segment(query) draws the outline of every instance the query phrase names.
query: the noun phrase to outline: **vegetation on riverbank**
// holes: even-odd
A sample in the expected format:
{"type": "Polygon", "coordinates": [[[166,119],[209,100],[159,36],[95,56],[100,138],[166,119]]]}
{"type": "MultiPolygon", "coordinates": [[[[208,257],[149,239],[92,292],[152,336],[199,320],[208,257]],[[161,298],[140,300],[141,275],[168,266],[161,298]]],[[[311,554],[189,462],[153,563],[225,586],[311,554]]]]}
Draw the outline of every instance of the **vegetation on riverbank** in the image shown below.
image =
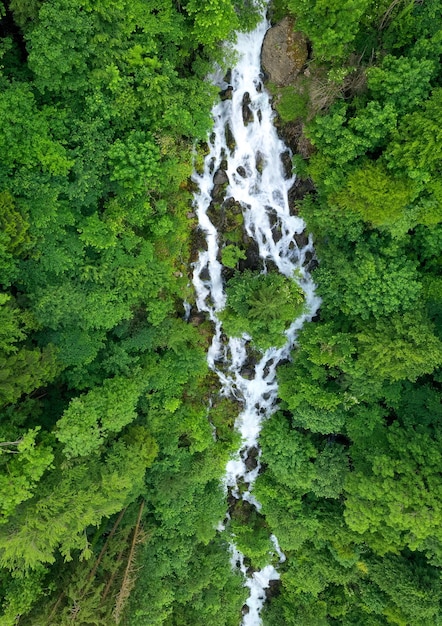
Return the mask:
{"type": "Polygon", "coordinates": [[[280,18],[290,12],[313,45],[307,71],[290,87],[295,95],[292,109],[288,93],[280,102],[284,132],[291,138],[296,123],[310,143],[309,158],[295,161],[301,176],[312,180],[316,189],[297,204],[315,238],[319,266],[313,274],[322,302],[318,320],[304,327],[292,363],[279,370],[281,411],[266,424],[261,439],[266,467],[255,488],[267,522],[288,557],[283,567],[281,594],[269,602],[263,622],[269,626],[310,624],[430,626],[442,620],[441,592],[442,540],[441,421],[442,301],[442,215],[440,191],[441,102],[441,2],[318,1],[290,0],[275,3],[280,18]],[[322,103],[304,101],[304,110],[297,106],[300,93],[307,93],[320,78],[323,88],[322,103]]]}
{"type": "Polygon", "coordinates": [[[230,570],[226,546],[213,543],[215,523],[224,515],[225,505],[219,482],[233,443],[231,403],[214,399],[213,421],[221,434],[215,443],[207,414],[208,401],[216,390],[204,360],[210,329],[183,322],[183,299],[192,298],[188,277],[193,219],[189,215],[193,143],[208,133],[214,90],[203,78],[220,52],[219,42],[257,18],[249,3],[220,0],[208,3],[137,0],[12,0],[0,3],[1,110],[0,147],[0,332],[1,338],[0,411],[0,626],[24,625],[109,624],[128,620],[125,608],[136,577],[139,589],[132,593],[131,623],[145,625],[148,606],[150,624],[162,624],[173,614],[178,623],[197,623],[205,611],[213,614],[212,624],[233,623],[241,608],[241,580],[230,570]],[[229,598],[227,611],[221,598],[225,593],[229,598]]]}

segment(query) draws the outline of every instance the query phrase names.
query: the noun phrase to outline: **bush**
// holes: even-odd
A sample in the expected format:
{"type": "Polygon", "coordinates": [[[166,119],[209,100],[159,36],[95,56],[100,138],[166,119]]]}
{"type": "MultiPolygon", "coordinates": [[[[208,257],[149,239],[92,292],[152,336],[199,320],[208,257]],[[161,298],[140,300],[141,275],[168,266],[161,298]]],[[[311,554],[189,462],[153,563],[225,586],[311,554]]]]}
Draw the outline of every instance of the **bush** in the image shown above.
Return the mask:
{"type": "Polygon", "coordinates": [[[293,321],[303,312],[304,304],[304,293],[296,282],[285,276],[273,272],[266,274],[260,274],[247,270],[242,273],[238,273],[227,283],[227,305],[220,317],[224,324],[225,331],[231,336],[237,337],[246,334],[250,336],[258,349],[265,350],[272,346],[281,347],[285,342],[284,333],[293,321]]]}

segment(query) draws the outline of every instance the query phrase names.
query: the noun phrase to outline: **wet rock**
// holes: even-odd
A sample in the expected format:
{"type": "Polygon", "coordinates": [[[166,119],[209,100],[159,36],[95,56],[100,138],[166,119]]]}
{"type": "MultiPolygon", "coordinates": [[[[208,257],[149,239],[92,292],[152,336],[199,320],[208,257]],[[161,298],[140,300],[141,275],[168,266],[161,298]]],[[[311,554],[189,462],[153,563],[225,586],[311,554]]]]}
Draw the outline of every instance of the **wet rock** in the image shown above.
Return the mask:
{"type": "Polygon", "coordinates": [[[308,236],[305,230],[303,232],[299,234],[295,234],[294,238],[296,242],[296,243],[300,249],[304,248],[308,243],[308,236]]]}
{"type": "MultiPolygon", "coordinates": [[[[274,363],[275,359],[273,358],[269,360],[264,368],[263,372],[263,376],[266,377],[268,376],[270,371],[270,367],[274,365],[274,363]]],[[[264,395],[269,396],[268,392],[264,395]]]]}
{"type": "Polygon", "coordinates": [[[249,368],[245,368],[241,370],[241,376],[246,379],[248,380],[252,380],[254,377],[254,370],[249,368]]]}
{"type": "Polygon", "coordinates": [[[244,167],[243,166],[239,166],[236,171],[242,178],[246,178],[247,177],[247,173],[244,167]]]}
{"type": "Polygon", "coordinates": [[[246,467],[248,471],[252,471],[257,468],[258,462],[258,458],[259,452],[257,448],[253,446],[248,452],[248,454],[245,463],[246,467]]]}
{"type": "Polygon", "coordinates": [[[232,213],[236,215],[242,214],[242,207],[240,203],[231,196],[229,196],[223,203],[223,208],[227,211],[232,213]]]}
{"type": "Polygon", "coordinates": [[[208,267],[203,267],[200,273],[200,279],[204,281],[210,281],[210,275],[208,267]]]}
{"type": "Polygon", "coordinates": [[[213,223],[217,225],[218,231],[224,244],[231,243],[236,245],[240,245],[243,225],[244,221],[241,204],[232,197],[228,197],[221,205],[217,204],[214,209],[210,208],[209,211],[209,216],[213,223]],[[212,214],[214,219],[215,221],[212,220],[212,214]]]}
{"type": "MultiPolygon", "coordinates": [[[[224,230],[225,226],[225,213],[221,205],[217,202],[212,202],[207,210],[207,214],[210,220],[215,227],[220,234],[224,230]]],[[[222,197],[223,192],[223,188],[221,185],[218,189],[218,192],[214,189],[214,193],[219,193],[222,197]]]]}
{"type": "Polygon", "coordinates": [[[214,186],[212,190],[211,195],[214,201],[220,203],[222,202],[225,194],[226,188],[229,182],[228,177],[224,169],[220,168],[215,172],[213,179],[214,186]]]}
{"type": "Polygon", "coordinates": [[[270,206],[267,210],[272,234],[272,239],[276,244],[282,237],[281,226],[281,222],[276,211],[272,208],[270,206]]]}
{"type": "Polygon", "coordinates": [[[232,132],[230,127],[228,123],[225,126],[225,138],[226,144],[229,149],[231,153],[235,150],[236,144],[235,139],[232,132]]]}
{"type": "Polygon", "coordinates": [[[207,251],[207,243],[206,239],[205,234],[200,228],[194,228],[191,233],[191,252],[190,263],[197,261],[199,251],[207,251]]]}
{"type": "Polygon", "coordinates": [[[305,135],[305,124],[299,120],[297,121],[286,123],[279,128],[279,133],[287,146],[291,149],[293,154],[299,154],[303,159],[308,159],[315,153],[315,149],[313,145],[305,135]]]}
{"type": "Polygon", "coordinates": [[[265,591],[267,601],[271,598],[279,595],[281,591],[281,580],[279,579],[277,580],[271,580],[270,579],[268,588],[265,591]]]}
{"type": "Polygon", "coordinates": [[[304,34],[299,32],[294,31],[295,22],[292,18],[286,16],[283,20],[268,30],[264,38],[261,55],[262,65],[269,81],[279,86],[286,86],[292,83],[304,66],[308,57],[308,51],[307,40],[304,34]]]}
{"type": "Polygon", "coordinates": [[[246,573],[248,577],[251,577],[256,570],[257,572],[256,568],[253,568],[251,563],[251,559],[249,557],[245,556],[244,559],[244,565],[246,568],[246,573]]]}
{"type": "Polygon", "coordinates": [[[294,184],[289,191],[288,196],[289,204],[291,211],[291,213],[296,215],[298,212],[296,205],[299,201],[303,199],[306,195],[315,191],[315,188],[312,181],[308,177],[307,179],[297,178],[294,184]]]}
{"type": "Polygon", "coordinates": [[[307,265],[312,261],[313,257],[313,252],[312,252],[309,250],[308,250],[305,255],[305,262],[307,265]]]}
{"type": "Polygon", "coordinates": [[[252,122],[254,118],[252,110],[250,108],[251,101],[250,96],[248,92],[245,92],[243,96],[242,103],[242,114],[244,125],[246,126],[251,122],[252,122]]]}
{"type": "Polygon", "coordinates": [[[273,229],[277,224],[280,225],[280,220],[279,220],[277,211],[272,207],[270,206],[266,206],[266,209],[269,220],[270,226],[273,229]]]}
{"type": "MultiPolygon", "coordinates": [[[[315,187],[313,181],[309,178],[302,178],[300,177],[296,179],[295,183],[289,192],[294,199],[303,199],[307,193],[311,193],[315,191],[315,187]]],[[[289,194],[289,200],[290,196],[289,194]]]]}
{"type": "MultiPolygon", "coordinates": [[[[223,266],[222,271],[222,276],[224,283],[227,283],[235,274],[235,269],[233,268],[228,268],[225,266],[223,266]]],[[[221,254],[220,253],[218,259],[221,263],[221,254]]]]}
{"type": "Polygon", "coordinates": [[[292,161],[291,156],[289,150],[287,150],[281,154],[281,159],[285,178],[289,180],[292,175],[292,161]]]}
{"type": "Polygon", "coordinates": [[[262,260],[259,254],[259,248],[256,242],[252,239],[246,234],[244,234],[243,241],[246,252],[246,260],[239,260],[239,267],[240,271],[244,271],[246,269],[256,270],[260,271],[263,265],[262,260]]]}
{"type": "Polygon", "coordinates": [[[307,266],[307,269],[309,273],[313,272],[319,265],[318,261],[316,257],[313,257],[307,266]]]}
{"type": "Polygon", "coordinates": [[[313,323],[322,321],[321,320],[321,311],[319,308],[318,310],[314,316],[313,316],[311,320],[313,323]]]}
{"type": "Polygon", "coordinates": [[[277,244],[280,240],[282,238],[282,234],[280,229],[274,229],[272,233],[272,237],[275,244],[277,244]]]}
{"type": "Polygon", "coordinates": [[[270,259],[266,259],[265,261],[265,265],[267,272],[275,272],[275,273],[279,272],[279,269],[277,265],[270,259]]]}
{"type": "Polygon", "coordinates": [[[238,214],[231,213],[233,214],[226,214],[226,223],[225,232],[223,235],[225,241],[229,240],[230,244],[233,244],[241,249],[242,249],[241,242],[241,235],[244,221],[242,213],[238,214]]]}
{"type": "MultiPolygon", "coordinates": [[[[213,200],[213,203],[219,205],[221,204],[226,190],[227,184],[228,183],[225,183],[221,185],[214,185],[211,192],[211,196],[213,200]]],[[[210,212],[210,207],[209,210],[210,212]]]]}
{"type": "Polygon", "coordinates": [[[230,513],[237,507],[239,502],[238,498],[233,495],[229,489],[229,491],[227,497],[227,502],[229,513],[230,513]]]}
{"type": "Polygon", "coordinates": [[[279,132],[284,142],[291,150],[293,154],[298,154],[298,145],[302,132],[302,124],[299,120],[295,122],[290,122],[283,125],[282,128],[279,128],[279,132]]]}
{"type": "Polygon", "coordinates": [[[245,378],[253,379],[255,376],[255,366],[258,361],[262,358],[262,354],[258,350],[257,351],[249,341],[246,345],[247,351],[247,357],[240,371],[241,376],[245,378]]]}
{"type": "Polygon", "coordinates": [[[225,89],[220,91],[220,97],[221,101],[230,100],[232,99],[233,89],[234,88],[230,85],[225,89]]]}
{"type": "Polygon", "coordinates": [[[214,185],[222,185],[229,182],[228,176],[227,175],[225,171],[221,169],[218,169],[213,178],[214,185]]]}

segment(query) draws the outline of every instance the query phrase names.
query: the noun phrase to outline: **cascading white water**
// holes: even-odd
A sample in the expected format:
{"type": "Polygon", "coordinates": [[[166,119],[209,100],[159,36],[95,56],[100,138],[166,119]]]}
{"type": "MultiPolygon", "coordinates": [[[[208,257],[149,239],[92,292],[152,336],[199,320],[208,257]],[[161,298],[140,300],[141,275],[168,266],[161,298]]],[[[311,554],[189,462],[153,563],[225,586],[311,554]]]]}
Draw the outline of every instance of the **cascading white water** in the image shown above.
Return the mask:
{"type": "MultiPolygon", "coordinates": [[[[277,394],[276,369],[279,362],[288,358],[298,331],[306,320],[310,320],[319,306],[319,299],[315,294],[314,285],[306,269],[306,254],[314,252],[311,237],[305,247],[298,246],[295,237],[306,229],[303,220],[289,213],[288,192],[294,183],[294,178],[286,176],[282,158],[288,149],[279,138],[273,124],[274,113],[262,84],[260,58],[261,46],[269,24],[263,13],[261,22],[253,32],[239,34],[234,49],[239,60],[232,70],[229,84],[222,79],[214,80],[220,89],[233,88],[232,97],[216,104],[212,110],[214,125],[209,142],[209,153],[205,158],[203,172],[193,177],[198,187],[194,201],[200,228],[205,232],[207,250],[200,252],[194,267],[193,279],[198,309],[207,313],[215,326],[215,334],[207,356],[209,365],[218,375],[223,396],[232,395],[243,405],[235,424],[242,437],[242,443],[237,455],[228,462],[224,479],[226,488],[236,497],[246,500],[260,510],[260,505],[251,492],[260,469],[258,438],[262,422],[276,410],[277,394]],[[218,232],[208,216],[216,174],[220,170],[223,160],[228,182],[224,198],[232,198],[242,205],[245,231],[257,244],[264,272],[269,259],[286,276],[297,280],[305,293],[306,308],[304,313],[294,321],[286,332],[287,340],[282,348],[269,348],[255,365],[253,376],[240,374],[248,358],[248,337],[226,338],[217,314],[226,304],[221,265],[218,232]],[[247,470],[246,461],[252,449],[258,449],[257,466],[251,470],[247,470]],[[247,492],[240,494],[239,484],[247,484],[247,492]],[[245,121],[243,108],[248,106],[248,115],[245,121]]],[[[269,582],[280,577],[272,564],[248,576],[243,555],[231,543],[232,565],[240,568],[251,593],[247,601],[248,611],[243,618],[242,626],[260,626],[260,614],[269,582]]],[[[280,550],[276,537],[270,537],[281,563],[285,558],[280,550]]]]}

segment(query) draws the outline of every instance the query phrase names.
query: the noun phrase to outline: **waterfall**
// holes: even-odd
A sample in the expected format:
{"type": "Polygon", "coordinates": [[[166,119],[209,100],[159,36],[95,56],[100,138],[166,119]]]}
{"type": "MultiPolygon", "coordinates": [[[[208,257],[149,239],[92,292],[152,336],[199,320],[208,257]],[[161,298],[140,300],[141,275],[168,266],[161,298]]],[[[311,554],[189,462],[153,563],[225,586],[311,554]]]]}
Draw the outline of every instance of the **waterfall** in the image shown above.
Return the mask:
{"type": "MultiPolygon", "coordinates": [[[[302,246],[296,242],[307,238],[296,237],[306,229],[303,220],[289,213],[288,193],[295,179],[287,173],[282,158],[289,150],[278,136],[273,123],[274,114],[262,82],[260,56],[264,36],[270,25],[263,13],[261,21],[253,32],[239,34],[233,48],[238,60],[227,83],[220,75],[213,80],[221,90],[231,90],[231,97],[217,103],[212,110],[214,125],[208,142],[209,152],[205,158],[202,173],[195,173],[193,179],[198,187],[193,200],[200,228],[205,234],[207,249],[200,252],[194,267],[193,281],[196,293],[196,308],[207,313],[214,325],[214,337],[207,356],[209,367],[218,375],[221,395],[236,397],[242,409],[234,425],[241,435],[241,449],[227,464],[224,480],[225,487],[234,497],[246,500],[259,510],[261,506],[253,494],[253,486],[260,470],[260,452],[258,442],[261,425],[277,408],[277,394],[276,367],[281,361],[289,358],[297,333],[305,321],[311,319],[320,304],[306,266],[313,253],[312,239],[302,246]],[[246,233],[256,244],[264,273],[270,261],[283,274],[297,281],[305,293],[306,311],[290,325],[286,332],[286,342],[283,348],[268,348],[253,366],[253,374],[243,374],[245,364],[249,359],[249,337],[231,338],[225,336],[218,314],[226,305],[226,298],[219,235],[208,214],[214,188],[220,180],[225,181],[225,199],[232,198],[241,205],[246,233]],[[256,467],[248,470],[246,460],[253,449],[257,454],[256,467]],[[246,493],[240,493],[239,484],[247,485],[246,493]]],[[[248,612],[243,616],[242,626],[257,626],[261,624],[260,612],[265,601],[265,591],[270,581],[279,579],[278,571],[270,564],[249,576],[244,561],[244,557],[236,548],[232,537],[231,552],[232,565],[241,569],[250,592],[247,602],[248,612]]],[[[281,563],[285,559],[275,536],[271,540],[281,563]]]]}

